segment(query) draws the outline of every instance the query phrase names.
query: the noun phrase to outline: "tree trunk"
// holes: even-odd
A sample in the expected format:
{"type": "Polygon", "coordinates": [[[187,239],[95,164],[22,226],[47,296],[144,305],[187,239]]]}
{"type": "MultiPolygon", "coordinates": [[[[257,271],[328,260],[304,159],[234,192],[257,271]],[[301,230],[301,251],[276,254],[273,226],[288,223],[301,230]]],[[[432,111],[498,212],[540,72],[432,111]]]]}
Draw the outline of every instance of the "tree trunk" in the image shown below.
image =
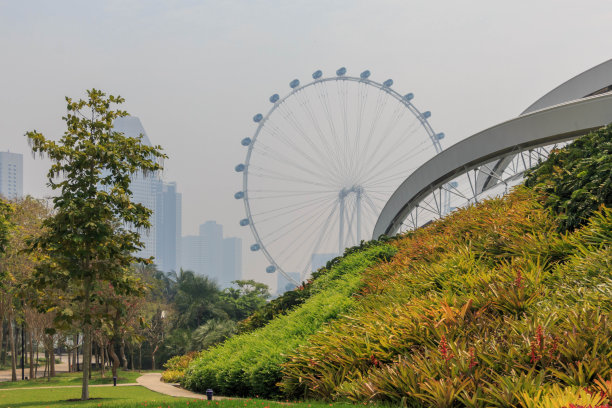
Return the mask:
{"type": "Polygon", "coordinates": [[[121,340],[120,350],[120,354],[123,367],[123,369],[127,371],[128,369],[128,362],[125,353],[125,340],[123,337],[121,340]]]}
{"type": "Polygon", "coordinates": [[[35,377],[38,378],[37,375],[38,368],[39,354],[39,343],[37,340],[36,349],[36,358],[35,373],[35,377]]]}
{"type": "Polygon", "coordinates": [[[54,340],[53,336],[50,336],[49,358],[49,373],[50,377],[54,377],[56,375],[55,364],[54,344],[54,340]]]}
{"type": "Polygon", "coordinates": [[[109,355],[112,359],[113,360],[112,365],[112,374],[113,378],[117,378],[117,369],[120,363],[119,358],[116,353],[115,350],[115,341],[114,339],[109,342],[109,355]]]}
{"type": "Polygon", "coordinates": [[[0,313],[0,365],[3,365],[5,362],[5,348],[3,347],[4,333],[4,315],[0,313]]]}
{"type": "MultiPolygon", "coordinates": [[[[92,339],[91,338],[91,326],[86,320],[83,326],[84,335],[83,344],[84,342],[83,354],[83,370],[82,391],[81,400],[89,400],[89,371],[91,360],[92,339]]],[[[90,311],[90,306],[91,278],[86,278],[84,284],[84,311],[89,314],[90,311]]]]}
{"type": "Polygon", "coordinates": [[[11,371],[12,369],[11,377],[11,381],[17,381],[17,373],[16,371],[17,367],[16,356],[15,333],[12,316],[9,313],[9,333],[11,353],[11,371]]]}
{"type": "Polygon", "coordinates": [[[151,355],[152,357],[152,370],[155,370],[156,368],[155,354],[158,350],[159,346],[159,344],[156,344],[155,348],[153,350],[151,355]]]}
{"type": "Polygon", "coordinates": [[[105,378],[106,361],[106,354],[105,347],[104,343],[99,345],[101,357],[101,377],[104,378],[105,378]]]}
{"type": "Polygon", "coordinates": [[[129,343],[130,356],[131,370],[134,371],[135,369],[134,349],[134,347],[132,343],[129,343]]]}
{"type": "Polygon", "coordinates": [[[78,355],[78,334],[77,334],[73,336],[73,342],[74,346],[73,351],[74,371],[75,372],[77,372],[79,368],[78,355]]]}
{"type": "Polygon", "coordinates": [[[34,350],[33,333],[31,329],[29,332],[29,336],[30,356],[30,379],[34,379],[35,377],[35,366],[34,361],[35,363],[34,354],[34,350]]]}
{"type": "Polygon", "coordinates": [[[142,343],[140,343],[139,346],[139,373],[142,369],[142,343]]]}

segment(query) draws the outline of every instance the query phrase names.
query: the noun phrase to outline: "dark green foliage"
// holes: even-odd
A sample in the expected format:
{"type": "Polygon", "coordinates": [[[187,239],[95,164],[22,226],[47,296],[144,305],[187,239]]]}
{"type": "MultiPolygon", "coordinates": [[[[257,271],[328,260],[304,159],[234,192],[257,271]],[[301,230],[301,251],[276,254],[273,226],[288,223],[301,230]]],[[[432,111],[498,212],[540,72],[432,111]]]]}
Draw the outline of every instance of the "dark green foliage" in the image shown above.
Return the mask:
{"type": "MultiPolygon", "coordinates": [[[[13,208],[10,203],[6,202],[0,197],[0,258],[5,253],[6,249],[9,239],[9,234],[12,224],[10,220],[10,216],[13,211],[13,208]]],[[[2,287],[6,274],[1,265],[0,266],[0,288],[2,287]]]]}
{"type": "Polygon", "coordinates": [[[598,209],[601,205],[612,206],[612,125],[579,138],[562,149],[551,153],[548,159],[529,172],[525,185],[547,194],[546,205],[559,216],[559,231],[571,231],[580,226],[585,224],[592,213],[598,209]]]}

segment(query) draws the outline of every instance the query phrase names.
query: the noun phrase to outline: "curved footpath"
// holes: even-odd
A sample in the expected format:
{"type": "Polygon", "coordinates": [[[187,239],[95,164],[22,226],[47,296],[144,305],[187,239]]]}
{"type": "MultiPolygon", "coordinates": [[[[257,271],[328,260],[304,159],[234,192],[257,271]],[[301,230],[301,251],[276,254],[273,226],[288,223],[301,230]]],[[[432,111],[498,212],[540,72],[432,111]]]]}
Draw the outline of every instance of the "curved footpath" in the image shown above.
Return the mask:
{"type": "MultiPolygon", "coordinates": [[[[161,382],[161,373],[146,373],[137,378],[136,383],[131,383],[117,384],[118,387],[133,386],[142,386],[152,391],[162,394],[174,397],[197,399],[206,399],[206,395],[195,393],[179,387],[178,384],[172,384],[161,382]]],[[[80,388],[80,385],[69,385],[67,386],[51,386],[6,388],[1,389],[2,392],[7,391],[32,390],[41,389],[70,388],[80,388]]],[[[102,385],[90,385],[90,387],[112,387],[112,384],[104,384],[102,385]]],[[[214,396],[214,399],[224,399],[227,397],[214,396]]]]}
{"type": "MultiPolygon", "coordinates": [[[[206,395],[195,393],[181,388],[176,384],[165,383],[161,381],[161,373],[148,373],[141,376],[136,380],[138,384],[151,390],[159,393],[175,397],[206,399],[206,395]]],[[[224,398],[215,396],[214,399],[222,399],[224,398]]]]}

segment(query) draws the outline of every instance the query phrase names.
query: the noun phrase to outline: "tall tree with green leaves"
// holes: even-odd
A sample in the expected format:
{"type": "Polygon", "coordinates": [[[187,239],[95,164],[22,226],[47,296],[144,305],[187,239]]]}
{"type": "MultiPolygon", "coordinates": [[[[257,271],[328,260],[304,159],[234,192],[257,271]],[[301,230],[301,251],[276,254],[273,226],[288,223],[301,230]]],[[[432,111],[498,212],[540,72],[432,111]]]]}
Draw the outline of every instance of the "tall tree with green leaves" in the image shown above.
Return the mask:
{"type": "MultiPolygon", "coordinates": [[[[9,235],[12,224],[10,220],[10,216],[13,211],[13,206],[9,203],[0,198],[0,256],[1,258],[6,251],[9,240],[9,235]]],[[[2,287],[6,273],[6,272],[0,265],[0,287],[2,287]]]]}
{"type": "Polygon", "coordinates": [[[113,108],[125,99],[107,94],[99,90],[87,90],[87,99],[75,101],[67,97],[66,131],[58,142],[47,139],[36,130],[25,133],[34,152],[49,158],[52,164],[48,173],[48,185],[59,194],[53,198],[54,214],[44,222],[45,233],[31,242],[32,249],[40,249],[48,257],[34,272],[31,283],[38,291],[39,308],[55,312],[55,323],[58,328],[79,327],[83,332],[83,363],[82,400],[89,399],[89,373],[91,358],[92,330],[114,319],[118,310],[123,314],[125,306],[113,301],[116,296],[137,294],[143,291],[143,286],[138,278],[130,272],[134,263],[150,263],[152,259],[144,259],[134,255],[143,247],[139,231],[150,227],[151,210],[140,204],[132,202],[130,183],[133,176],[139,173],[147,174],[161,170],[161,159],[165,158],[160,146],[151,147],[141,143],[142,136],[129,138],[113,129],[113,122],[117,117],[128,116],[127,112],[113,108]],[[45,296],[45,292],[59,293],[59,296],[45,296]],[[98,307],[112,302],[112,308],[98,307]],[[108,300],[105,294],[110,292],[113,298],[108,300]]]}

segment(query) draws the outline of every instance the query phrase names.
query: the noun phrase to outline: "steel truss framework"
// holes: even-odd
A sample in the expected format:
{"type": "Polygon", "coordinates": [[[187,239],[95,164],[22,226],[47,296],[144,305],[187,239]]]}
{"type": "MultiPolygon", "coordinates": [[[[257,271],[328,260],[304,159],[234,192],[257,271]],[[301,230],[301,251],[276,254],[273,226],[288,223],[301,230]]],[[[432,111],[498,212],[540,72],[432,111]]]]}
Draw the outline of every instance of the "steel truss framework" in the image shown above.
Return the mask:
{"type": "Polygon", "coordinates": [[[518,117],[478,133],[449,148],[427,162],[409,176],[393,194],[381,212],[373,232],[373,239],[383,235],[392,235],[405,230],[420,227],[444,215],[455,208],[475,203],[484,198],[507,193],[510,187],[520,182],[525,171],[548,156],[552,149],[594,129],[604,126],[612,122],[612,59],[571,79],[553,90],[535,102],[518,117]]]}

